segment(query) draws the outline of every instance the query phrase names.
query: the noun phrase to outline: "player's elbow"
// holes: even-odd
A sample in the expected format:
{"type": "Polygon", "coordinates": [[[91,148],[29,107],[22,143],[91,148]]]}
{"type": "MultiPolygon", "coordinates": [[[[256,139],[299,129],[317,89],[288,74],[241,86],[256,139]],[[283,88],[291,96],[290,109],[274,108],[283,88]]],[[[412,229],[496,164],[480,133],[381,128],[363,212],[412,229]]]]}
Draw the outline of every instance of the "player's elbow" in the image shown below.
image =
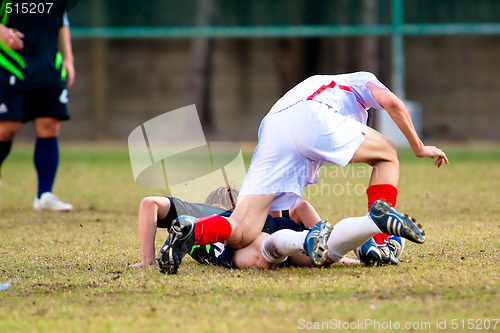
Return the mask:
{"type": "Polygon", "coordinates": [[[392,93],[388,91],[386,91],[388,92],[382,95],[380,100],[380,104],[386,111],[390,113],[404,108],[404,104],[397,96],[392,93]]]}

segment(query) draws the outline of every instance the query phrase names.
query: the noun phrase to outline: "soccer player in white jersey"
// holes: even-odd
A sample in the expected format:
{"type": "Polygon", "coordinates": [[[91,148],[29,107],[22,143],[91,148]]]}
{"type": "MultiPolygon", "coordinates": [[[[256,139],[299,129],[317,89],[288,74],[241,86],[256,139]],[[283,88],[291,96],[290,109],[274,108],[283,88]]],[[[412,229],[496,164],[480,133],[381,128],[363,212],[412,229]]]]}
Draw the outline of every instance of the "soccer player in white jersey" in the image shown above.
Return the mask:
{"type": "MultiPolygon", "coordinates": [[[[167,272],[176,272],[184,255],[192,245],[205,245],[223,241],[229,246],[236,249],[246,246],[259,235],[269,210],[276,211],[290,209],[299,201],[305,186],[316,182],[319,168],[326,162],[344,166],[350,163],[367,163],[373,167],[367,191],[369,208],[375,200],[383,199],[393,206],[396,202],[399,176],[399,163],[394,145],[384,136],[366,125],[368,108],[385,109],[406,137],[416,157],[436,158],[434,164],[438,167],[448,162],[446,154],[439,148],[424,145],[417,135],[407,110],[402,101],[383,85],[371,72],[358,72],[338,75],[317,75],[304,80],[278,100],[261,123],[258,134],[259,140],[241,190],[237,204],[231,217],[227,219],[217,216],[192,223],[193,219],[175,220],[169,231],[171,235],[160,251],[159,262],[167,272]]],[[[391,208],[392,213],[385,216],[388,228],[395,219],[413,228],[414,222],[391,208]]],[[[312,259],[323,247],[311,246],[308,252],[312,259]]],[[[415,240],[423,243],[423,235],[419,234],[415,240]]]]}

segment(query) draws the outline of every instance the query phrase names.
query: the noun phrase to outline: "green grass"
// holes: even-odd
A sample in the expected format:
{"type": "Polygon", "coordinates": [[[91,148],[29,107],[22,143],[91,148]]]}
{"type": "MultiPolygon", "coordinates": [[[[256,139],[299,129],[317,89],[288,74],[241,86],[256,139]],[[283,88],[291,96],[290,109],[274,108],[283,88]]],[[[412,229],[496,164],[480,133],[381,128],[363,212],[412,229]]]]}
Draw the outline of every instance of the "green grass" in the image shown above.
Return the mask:
{"type": "MultiPolygon", "coordinates": [[[[423,223],[427,234],[426,243],[420,246],[407,243],[401,266],[373,268],[367,267],[334,267],[327,269],[280,269],[272,271],[240,271],[199,265],[187,257],[177,276],[165,276],[158,273],[156,267],[145,269],[130,269],[127,264],[139,261],[139,247],[137,233],[137,217],[139,202],[143,196],[162,192],[140,189],[134,184],[126,146],[65,145],[61,150],[61,162],[54,192],[75,206],[74,212],[59,214],[33,211],[31,205],[36,186],[31,147],[17,145],[1,170],[3,183],[0,193],[0,283],[9,282],[13,285],[5,291],[0,291],[0,332],[40,331],[45,332],[152,332],[156,331],[209,332],[282,332],[299,331],[300,325],[327,322],[334,326],[337,320],[348,322],[375,320],[380,324],[410,323],[430,328],[424,331],[437,331],[437,321],[447,321],[446,331],[461,331],[468,319],[492,319],[500,317],[499,259],[500,249],[500,145],[451,145],[446,148],[451,164],[436,170],[430,160],[418,160],[408,151],[400,151],[401,175],[398,208],[416,217],[423,223]],[[452,330],[453,319],[460,329],[452,330]]],[[[366,197],[358,193],[366,187],[370,169],[362,166],[351,166],[342,170],[332,167],[322,170],[321,184],[308,190],[306,195],[322,215],[332,221],[365,213],[366,197]]],[[[391,331],[383,326],[378,329],[374,325],[351,331],[391,331]]],[[[159,232],[157,246],[161,244],[166,233],[159,232]]]]}

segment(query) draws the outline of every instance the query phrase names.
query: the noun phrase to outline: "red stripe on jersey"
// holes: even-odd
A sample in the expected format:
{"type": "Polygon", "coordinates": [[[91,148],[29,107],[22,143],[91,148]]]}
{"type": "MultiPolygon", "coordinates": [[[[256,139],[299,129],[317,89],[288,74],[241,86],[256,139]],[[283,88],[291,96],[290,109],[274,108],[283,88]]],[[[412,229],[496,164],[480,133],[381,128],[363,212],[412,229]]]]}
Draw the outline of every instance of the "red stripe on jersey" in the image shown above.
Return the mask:
{"type": "MultiPolygon", "coordinates": [[[[332,81],[330,84],[321,86],[318,90],[308,97],[307,100],[313,100],[314,98],[325,90],[329,88],[333,88],[332,89],[337,85],[335,81],[332,81]]],[[[340,90],[342,90],[353,93],[352,89],[348,86],[342,85],[338,85],[340,90]]],[[[357,98],[355,97],[358,103],[365,109],[366,109],[365,105],[357,98]]]]}
{"type": "Polygon", "coordinates": [[[314,98],[325,90],[329,88],[334,88],[336,84],[335,80],[334,82],[333,80],[330,84],[321,86],[318,90],[308,97],[307,100],[313,100],[314,98]]]}

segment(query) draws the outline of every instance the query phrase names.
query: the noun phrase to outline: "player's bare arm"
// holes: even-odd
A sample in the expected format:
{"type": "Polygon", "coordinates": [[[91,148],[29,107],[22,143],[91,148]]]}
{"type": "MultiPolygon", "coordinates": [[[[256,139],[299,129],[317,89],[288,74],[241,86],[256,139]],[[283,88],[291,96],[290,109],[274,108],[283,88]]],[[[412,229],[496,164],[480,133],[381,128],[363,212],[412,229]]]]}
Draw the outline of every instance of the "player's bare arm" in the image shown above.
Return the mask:
{"type": "Polygon", "coordinates": [[[5,45],[10,48],[14,50],[19,50],[23,48],[24,44],[22,39],[24,36],[22,33],[14,29],[9,28],[1,24],[0,25],[0,38],[5,45]]]}
{"type": "Polygon", "coordinates": [[[381,88],[370,82],[368,82],[366,86],[371,92],[374,98],[388,113],[405,136],[407,139],[416,157],[422,158],[424,157],[437,158],[434,164],[439,168],[444,163],[448,164],[449,162],[445,153],[440,149],[434,146],[425,146],[418,136],[416,132],[408,112],[403,102],[394,94],[389,90],[381,88]]]}
{"type": "Polygon", "coordinates": [[[67,88],[69,88],[73,85],[75,76],[74,61],[71,42],[70,31],[69,27],[65,26],[59,29],[59,48],[63,58],[62,66],[66,70],[67,76],[67,88]]]}

